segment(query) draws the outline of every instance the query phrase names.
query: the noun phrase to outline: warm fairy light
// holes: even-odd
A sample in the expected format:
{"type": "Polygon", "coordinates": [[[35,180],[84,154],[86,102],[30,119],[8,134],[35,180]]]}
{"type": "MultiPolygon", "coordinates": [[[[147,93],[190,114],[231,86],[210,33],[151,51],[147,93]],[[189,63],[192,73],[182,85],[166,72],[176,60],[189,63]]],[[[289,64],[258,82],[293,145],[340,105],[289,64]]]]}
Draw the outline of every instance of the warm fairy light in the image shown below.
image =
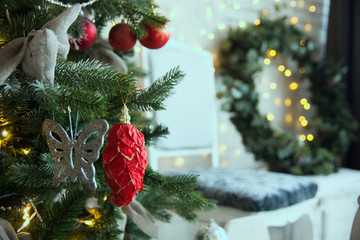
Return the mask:
{"type": "Polygon", "coordinates": [[[268,9],[264,9],[263,11],[262,9],[262,15],[264,16],[268,16],[269,14],[269,10],[268,9]]]}
{"type": "Polygon", "coordinates": [[[289,124],[292,123],[293,119],[293,116],[289,113],[287,114],[286,114],[285,118],[285,122],[289,124]]]}
{"type": "Polygon", "coordinates": [[[311,12],[315,12],[316,11],[316,7],[313,5],[312,4],[309,8],[310,13],[311,12]]]}
{"type": "Polygon", "coordinates": [[[300,8],[303,8],[305,4],[305,1],[303,0],[299,0],[298,5],[300,8]]]}
{"type": "Polygon", "coordinates": [[[307,103],[307,99],[306,98],[302,98],[300,101],[301,104],[303,105],[307,103]]]}
{"type": "Polygon", "coordinates": [[[311,31],[312,29],[312,25],[309,23],[305,25],[305,31],[311,31]]]}
{"type": "Polygon", "coordinates": [[[268,58],[264,58],[264,63],[265,65],[269,65],[271,62],[272,61],[268,58]]]}
{"type": "Polygon", "coordinates": [[[302,122],[301,120],[301,126],[305,127],[306,126],[308,125],[308,121],[307,120],[303,120],[302,122]]]}
{"type": "Polygon", "coordinates": [[[212,56],[214,60],[217,59],[218,56],[217,53],[213,52],[212,55],[212,56]]]}
{"type": "Polygon", "coordinates": [[[287,98],[288,99],[285,99],[284,103],[286,107],[287,105],[287,107],[291,106],[292,103],[291,99],[287,98]]]}
{"type": "Polygon", "coordinates": [[[298,89],[298,84],[296,82],[292,82],[289,86],[290,90],[294,90],[298,89]]]}
{"type": "Polygon", "coordinates": [[[22,225],[17,232],[21,231],[23,229],[27,226],[28,226],[28,225],[32,219],[33,215],[31,218],[29,212],[31,208],[31,205],[28,203],[26,207],[24,208],[23,213],[24,213],[23,218],[25,221],[22,225]]]}
{"type": "Polygon", "coordinates": [[[298,18],[295,16],[290,19],[290,24],[294,25],[298,23],[298,18]]]}
{"type": "Polygon", "coordinates": [[[2,135],[4,137],[6,137],[8,134],[9,133],[5,130],[3,130],[2,135]]]}
{"type": "Polygon", "coordinates": [[[291,70],[287,69],[286,69],[284,73],[286,77],[290,77],[292,73],[291,70]]]}
{"type": "Polygon", "coordinates": [[[279,65],[278,68],[279,71],[282,72],[285,70],[285,66],[283,65],[279,65]]]}
{"type": "Polygon", "coordinates": [[[274,103],[276,106],[280,106],[281,104],[281,99],[280,98],[276,98],[274,99],[274,103]]]}
{"type": "Polygon", "coordinates": [[[227,129],[227,124],[223,123],[219,125],[219,129],[221,132],[225,132],[227,129]]]}
{"type": "Polygon", "coordinates": [[[266,92],[264,94],[263,92],[263,97],[264,99],[268,99],[270,96],[270,94],[266,92]]]}
{"type": "Polygon", "coordinates": [[[304,105],[304,109],[307,110],[309,110],[311,106],[310,105],[309,103],[305,103],[304,105]]]}
{"type": "Polygon", "coordinates": [[[269,113],[269,115],[268,113],[266,117],[268,121],[273,121],[274,119],[274,115],[271,113],[269,113]]]}
{"type": "Polygon", "coordinates": [[[238,26],[241,28],[245,28],[246,26],[246,22],[244,21],[239,21],[238,26]]]}
{"type": "Polygon", "coordinates": [[[213,33],[209,33],[208,36],[208,37],[210,40],[214,39],[215,35],[213,33]]]}
{"type": "Polygon", "coordinates": [[[233,7],[235,10],[239,10],[241,7],[242,6],[238,3],[235,3],[233,6],[233,7]]]}
{"type": "Polygon", "coordinates": [[[105,202],[108,198],[107,195],[105,195],[103,199],[105,202]]]}
{"type": "Polygon", "coordinates": [[[223,23],[219,23],[218,26],[219,31],[220,30],[224,30],[225,28],[225,24],[223,23]]]}
{"type": "Polygon", "coordinates": [[[306,42],[305,40],[300,40],[300,42],[299,42],[301,46],[305,46],[306,42]]]}
{"type": "Polygon", "coordinates": [[[224,9],[226,8],[226,4],[224,3],[220,3],[219,5],[219,9],[223,10],[224,9]]]}
{"type": "Polygon", "coordinates": [[[84,222],[83,220],[83,223],[89,226],[93,226],[94,225],[94,221],[89,220],[85,220],[84,222]]]}
{"type": "Polygon", "coordinates": [[[140,53],[141,51],[141,47],[136,47],[135,50],[136,53],[140,53]]]}
{"type": "Polygon", "coordinates": [[[207,34],[206,33],[206,29],[202,28],[200,30],[200,34],[203,35],[207,34]]]}
{"type": "Polygon", "coordinates": [[[26,155],[30,153],[30,149],[24,149],[22,150],[23,154],[25,154],[26,155]]]}
{"type": "Polygon", "coordinates": [[[273,82],[274,83],[270,83],[269,87],[271,87],[269,88],[273,90],[277,88],[277,84],[273,82]]]}
{"type": "Polygon", "coordinates": [[[228,147],[226,144],[223,144],[219,146],[219,152],[223,152],[227,151],[228,147]]]}
{"type": "Polygon", "coordinates": [[[259,0],[253,0],[253,4],[258,4],[259,2],[259,0]]]}
{"type": "Polygon", "coordinates": [[[212,14],[212,8],[211,7],[207,7],[205,10],[206,13],[208,14],[212,14]]]}
{"type": "Polygon", "coordinates": [[[313,141],[314,137],[312,134],[308,134],[307,137],[308,142],[309,141],[313,141]]]}
{"type": "Polygon", "coordinates": [[[291,7],[296,7],[296,1],[291,1],[290,4],[291,7]]]}
{"type": "Polygon", "coordinates": [[[174,163],[176,167],[180,167],[183,166],[185,161],[183,157],[178,157],[175,159],[175,163],[174,163]]]}
{"type": "Polygon", "coordinates": [[[300,122],[304,120],[306,120],[305,116],[300,116],[299,119],[300,122]]]}
{"type": "Polygon", "coordinates": [[[272,49],[270,49],[267,51],[267,55],[270,57],[275,57],[277,53],[276,50],[272,49]]]}
{"type": "Polygon", "coordinates": [[[213,70],[214,74],[216,72],[216,68],[214,66],[213,70]]]}
{"type": "Polygon", "coordinates": [[[226,160],[221,160],[220,162],[220,166],[223,167],[227,167],[229,164],[230,163],[226,160]]]}
{"type": "Polygon", "coordinates": [[[304,72],[305,74],[305,69],[306,68],[303,67],[299,68],[299,73],[303,74],[304,72]]]}
{"type": "Polygon", "coordinates": [[[306,137],[303,133],[301,136],[300,134],[300,139],[301,141],[305,141],[306,139],[306,137]]]}
{"type": "Polygon", "coordinates": [[[255,25],[260,25],[261,22],[260,19],[256,19],[254,22],[255,25]]]}

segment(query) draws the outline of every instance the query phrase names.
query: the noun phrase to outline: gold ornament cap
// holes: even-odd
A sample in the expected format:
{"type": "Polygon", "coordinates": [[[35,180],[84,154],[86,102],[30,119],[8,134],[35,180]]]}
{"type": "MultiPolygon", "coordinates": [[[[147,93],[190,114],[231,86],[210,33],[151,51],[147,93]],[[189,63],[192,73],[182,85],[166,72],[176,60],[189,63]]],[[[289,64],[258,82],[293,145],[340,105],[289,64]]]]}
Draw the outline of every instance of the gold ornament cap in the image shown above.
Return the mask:
{"type": "Polygon", "coordinates": [[[130,120],[131,120],[129,113],[128,114],[128,109],[124,103],[124,106],[121,111],[120,119],[120,123],[126,124],[130,124],[130,120]]]}

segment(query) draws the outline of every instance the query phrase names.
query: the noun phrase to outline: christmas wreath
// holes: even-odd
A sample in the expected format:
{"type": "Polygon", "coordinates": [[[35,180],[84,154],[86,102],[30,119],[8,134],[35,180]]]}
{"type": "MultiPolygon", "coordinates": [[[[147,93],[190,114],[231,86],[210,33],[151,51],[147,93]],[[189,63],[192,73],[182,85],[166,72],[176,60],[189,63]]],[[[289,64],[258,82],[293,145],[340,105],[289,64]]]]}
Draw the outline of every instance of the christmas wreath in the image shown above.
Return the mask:
{"type": "MultiPolygon", "coordinates": [[[[325,59],[320,59],[314,42],[304,33],[299,30],[293,25],[287,24],[286,18],[276,19],[277,20],[262,19],[259,25],[254,24],[242,29],[230,29],[227,39],[222,40],[220,50],[220,71],[225,90],[220,92],[219,96],[224,98],[223,109],[232,113],[231,121],[242,136],[243,142],[249,151],[253,152],[257,160],[263,160],[268,163],[269,170],[300,175],[307,174],[329,174],[338,170],[341,165],[341,161],[354,137],[354,133],[357,128],[357,123],[351,113],[344,94],[344,84],[341,80],[346,70],[343,66],[325,59]],[[285,60],[290,58],[298,64],[299,83],[306,79],[310,80],[311,104],[316,106],[316,112],[305,128],[312,131],[311,138],[300,139],[285,131],[276,131],[271,125],[269,119],[258,111],[259,95],[255,90],[254,75],[262,70],[264,63],[274,57],[281,55],[285,60]]],[[[283,68],[278,70],[284,72],[283,68]]]]}

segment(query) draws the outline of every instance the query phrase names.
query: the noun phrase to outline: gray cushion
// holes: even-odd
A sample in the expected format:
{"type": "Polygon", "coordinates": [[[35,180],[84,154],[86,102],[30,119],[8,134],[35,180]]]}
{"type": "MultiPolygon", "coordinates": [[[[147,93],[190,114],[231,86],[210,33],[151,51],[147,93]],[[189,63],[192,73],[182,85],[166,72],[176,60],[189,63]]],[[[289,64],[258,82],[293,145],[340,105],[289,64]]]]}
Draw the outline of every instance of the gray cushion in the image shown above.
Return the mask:
{"type": "Polygon", "coordinates": [[[278,209],[292,205],[314,197],[317,190],[317,184],[305,177],[286,174],[255,170],[245,170],[226,168],[202,168],[194,170],[188,170],[184,173],[189,173],[199,175],[199,179],[200,185],[199,189],[206,198],[218,200],[218,205],[227,206],[237,208],[246,211],[265,211],[278,209]]]}

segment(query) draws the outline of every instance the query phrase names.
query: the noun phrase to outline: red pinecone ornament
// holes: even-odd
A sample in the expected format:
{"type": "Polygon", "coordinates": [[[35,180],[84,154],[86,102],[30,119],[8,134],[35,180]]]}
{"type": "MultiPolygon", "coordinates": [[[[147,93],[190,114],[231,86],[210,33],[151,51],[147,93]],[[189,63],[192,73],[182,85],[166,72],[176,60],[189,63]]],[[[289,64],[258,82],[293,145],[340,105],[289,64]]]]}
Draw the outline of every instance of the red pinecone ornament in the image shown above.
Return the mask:
{"type": "Polygon", "coordinates": [[[107,144],[103,152],[103,163],[105,176],[105,180],[112,190],[111,199],[117,206],[122,207],[131,203],[135,195],[139,190],[142,191],[143,187],[143,177],[145,173],[147,160],[146,155],[146,150],[144,144],[144,137],[142,133],[137,130],[134,126],[130,124],[130,118],[127,112],[129,110],[124,106],[119,123],[112,127],[109,132],[107,139],[106,138],[107,144]]]}

